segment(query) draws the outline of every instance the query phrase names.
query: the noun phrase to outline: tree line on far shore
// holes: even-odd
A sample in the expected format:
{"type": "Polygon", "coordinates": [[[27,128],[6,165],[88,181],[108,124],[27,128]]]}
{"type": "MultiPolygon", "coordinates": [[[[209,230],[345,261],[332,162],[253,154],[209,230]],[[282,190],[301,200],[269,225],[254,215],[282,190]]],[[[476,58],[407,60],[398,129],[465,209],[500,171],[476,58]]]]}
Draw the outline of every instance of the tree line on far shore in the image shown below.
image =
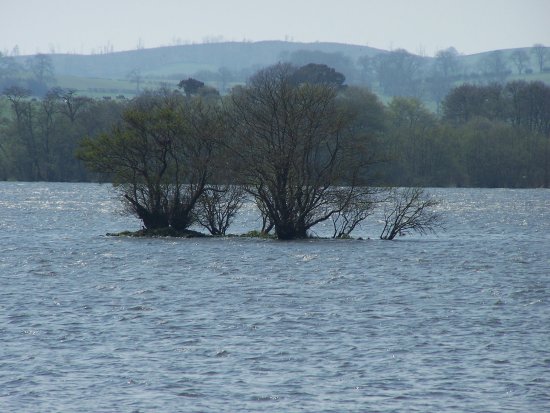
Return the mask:
{"type": "MultiPolygon", "coordinates": [[[[359,125],[368,136],[369,154],[376,155],[378,162],[370,168],[370,184],[375,185],[406,186],[526,187],[548,187],[550,183],[550,87],[542,82],[513,81],[503,85],[497,83],[486,85],[463,84],[452,89],[442,100],[440,115],[434,114],[419,100],[409,97],[395,97],[384,104],[366,88],[351,86],[343,87],[345,80],[341,74],[323,65],[305,65],[296,76],[330,82],[338,86],[338,102],[359,108],[359,125]]],[[[135,102],[145,99],[152,92],[146,92],[135,100],[123,99],[93,99],[78,95],[74,90],[57,88],[50,89],[41,99],[32,98],[29,90],[15,86],[3,90],[0,100],[0,180],[39,181],[92,181],[98,177],[88,171],[74,155],[84,136],[93,137],[110,130],[121,121],[123,112],[131,109],[135,102]]],[[[212,87],[201,87],[202,82],[191,82],[185,94],[215,100],[219,105],[232,100],[239,87],[227,96],[220,97],[212,87]]]]}

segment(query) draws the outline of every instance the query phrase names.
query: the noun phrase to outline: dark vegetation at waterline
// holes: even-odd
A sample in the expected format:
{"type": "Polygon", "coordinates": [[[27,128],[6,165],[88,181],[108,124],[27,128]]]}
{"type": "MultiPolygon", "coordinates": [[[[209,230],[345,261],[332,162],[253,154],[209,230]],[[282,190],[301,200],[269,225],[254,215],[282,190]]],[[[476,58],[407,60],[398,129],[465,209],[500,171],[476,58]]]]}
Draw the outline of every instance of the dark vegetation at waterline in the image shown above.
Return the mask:
{"type": "Polygon", "coordinates": [[[169,227],[164,228],[152,229],[146,229],[144,228],[137,231],[124,231],[116,233],[107,233],[106,236],[121,237],[146,237],[151,238],[160,237],[183,238],[190,238],[205,237],[206,235],[200,232],[191,230],[179,231],[169,227]]]}

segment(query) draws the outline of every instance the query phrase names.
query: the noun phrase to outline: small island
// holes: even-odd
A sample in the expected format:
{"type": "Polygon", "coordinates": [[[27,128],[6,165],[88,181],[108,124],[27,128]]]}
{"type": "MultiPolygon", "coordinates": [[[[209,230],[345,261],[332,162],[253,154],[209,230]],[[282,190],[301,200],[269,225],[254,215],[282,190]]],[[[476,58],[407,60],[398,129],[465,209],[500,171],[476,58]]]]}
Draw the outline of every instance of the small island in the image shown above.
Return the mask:
{"type": "Polygon", "coordinates": [[[367,144],[373,137],[363,126],[364,101],[373,99],[370,93],[350,91],[343,86],[344,76],[325,65],[311,64],[301,67],[283,63],[261,70],[252,77],[247,86],[238,88],[222,103],[219,96],[204,90],[202,82],[187,80],[180,83],[186,94],[166,89],[146,92],[136,98],[122,114],[123,123],[97,137],[83,140],[78,156],[90,169],[111,179],[127,212],[142,220],[143,229],[134,233],[122,233],[118,235],[196,237],[200,234],[188,229],[197,223],[214,236],[224,235],[245,199],[253,200],[262,217],[261,235],[273,234],[279,240],[307,239],[309,230],[321,222],[331,221],[334,229],[333,238],[349,238],[352,232],[380,206],[384,208],[385,225],[379,237],[390,240],[407,231],[429,232],[439,225],[440,217],[432,208],[438,204],[420,188],[386,189],[368,186],[370,169],[376,161],[367,144]]]}

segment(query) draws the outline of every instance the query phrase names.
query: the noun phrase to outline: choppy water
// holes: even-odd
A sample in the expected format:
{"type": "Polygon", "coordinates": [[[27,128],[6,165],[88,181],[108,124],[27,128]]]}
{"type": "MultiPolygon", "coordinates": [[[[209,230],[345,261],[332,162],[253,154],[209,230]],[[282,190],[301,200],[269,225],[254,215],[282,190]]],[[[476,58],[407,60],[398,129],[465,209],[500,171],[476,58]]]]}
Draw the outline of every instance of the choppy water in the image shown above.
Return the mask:
{"type": "MultiPolygon", "coordinates": [[[[373,239],[361,241],[314,240],[295,242],[233,238],[223,239],[122,239],[103,236],[110,231],[140,228],[136,220],[113,213],[119,206],[111,197],[108,186],[86,184],[0,183],[0,412],[482,412],[550,412],[550,190],[437,190],[446,219],[447,230],[431,237],[406,237],[393,242],[377,240],[380,226],[374,219],[358,234],[373,239]]],[[[235,231],[255,228],[253,212],[245,210],[235,231]]]]}

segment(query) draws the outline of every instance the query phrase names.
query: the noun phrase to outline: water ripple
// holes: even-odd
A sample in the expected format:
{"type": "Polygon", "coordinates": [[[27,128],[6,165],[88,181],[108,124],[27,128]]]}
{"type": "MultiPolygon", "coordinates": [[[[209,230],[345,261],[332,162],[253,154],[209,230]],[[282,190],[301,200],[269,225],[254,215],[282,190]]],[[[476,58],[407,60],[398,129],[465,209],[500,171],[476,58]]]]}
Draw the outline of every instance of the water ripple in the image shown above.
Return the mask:
{"type": "MultiPolygon", "coordinates": [[[[549,298],[550,192],[546,190],[438,190],[447,216],[448,232],[424,238],[412,237],[393,242],[378,241],[370,226],[362,234],[366,241],[319,240],[283,243],[269,240],[229,239],[173,240],[120,239],[103,236],[108,232],[140,227],[135,220],[112,213],[118,208],[107,186],[76,184],[25,184],[1,183],[0,272],[0,410],[21,412],[206,411],[427,412],[492,412],[515,411],[544,412],[550,404],[549,298]]],[[[256,218],[249,208],[238,225],[254,225],[256,218]]]]}

